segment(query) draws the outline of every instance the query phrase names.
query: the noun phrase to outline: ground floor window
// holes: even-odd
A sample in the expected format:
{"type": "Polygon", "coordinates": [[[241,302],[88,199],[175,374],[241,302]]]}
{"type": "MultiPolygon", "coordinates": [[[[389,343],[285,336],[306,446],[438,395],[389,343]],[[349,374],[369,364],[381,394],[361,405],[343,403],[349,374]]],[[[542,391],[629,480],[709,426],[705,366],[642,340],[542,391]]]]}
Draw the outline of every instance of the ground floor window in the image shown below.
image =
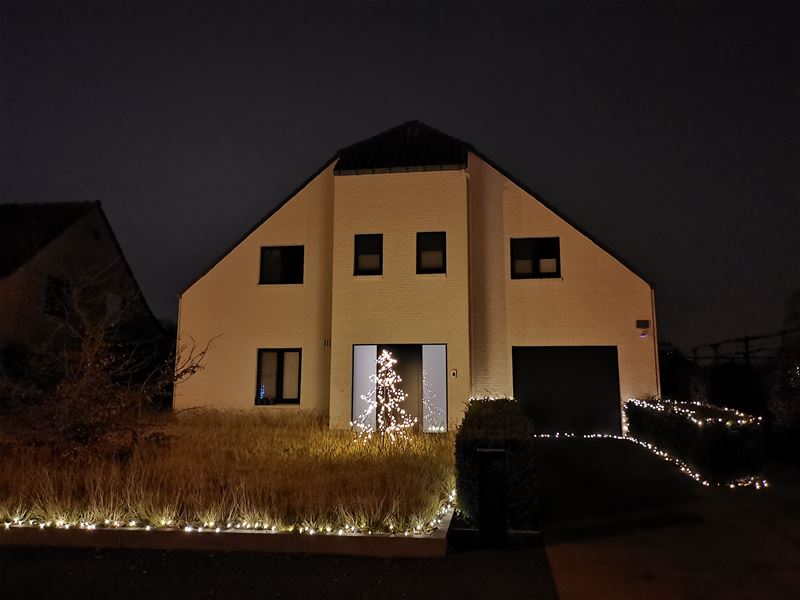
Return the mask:
{"type": "Polygon", "coordinates": [[[419,428],[424,432],[430,433],[447,431],[447,346],[443,344],[373,344],[373,345],[353,345],[352,420],[363,420],[363,424],[369,428],[375,428],[375,411],[371,404],[375,402],[375,397],[377,370],[377,358],[384,350],[388,351],[397,362],[394,367],[401,380],[399,386],[406,396],[403,407],[412,417],[416,417],[419,428]]]}
{"type": "Polygon", "coordinates": [[[288,404],[299,404],[300,394],[301,349],[259,349],[257,361],[257,383],[255,405],[288,404]]]}

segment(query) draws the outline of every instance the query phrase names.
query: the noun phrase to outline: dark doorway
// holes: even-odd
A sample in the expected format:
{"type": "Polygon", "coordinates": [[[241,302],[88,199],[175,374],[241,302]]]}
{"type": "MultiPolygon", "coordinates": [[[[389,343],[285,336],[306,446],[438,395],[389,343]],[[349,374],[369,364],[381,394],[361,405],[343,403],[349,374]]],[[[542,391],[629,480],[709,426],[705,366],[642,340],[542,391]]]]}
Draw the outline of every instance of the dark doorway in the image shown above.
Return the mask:
{"type": "Polygon", "coordinates": [[[378,345],[377,350],[379,356],[384,349],[391,353],[393,358],[397,360],[395,369],[401,380],[400,387],[407,395],[404,408],[412,417],[416,417],[419,423],[423,422],[420,408],[422,403],[422,346],[411,344],[396,344],[394,345],[378,345]]]}
{"type": "Polygon", "coordinates": [[[540,433],[574,433],[578,434],[601,433],[620,435],[621,431],[621,413],[617,348],[613,346],[587,346],[583,347],[516,347],[512,348],[514,395],[533,419],[535,427],[540,433]]]}

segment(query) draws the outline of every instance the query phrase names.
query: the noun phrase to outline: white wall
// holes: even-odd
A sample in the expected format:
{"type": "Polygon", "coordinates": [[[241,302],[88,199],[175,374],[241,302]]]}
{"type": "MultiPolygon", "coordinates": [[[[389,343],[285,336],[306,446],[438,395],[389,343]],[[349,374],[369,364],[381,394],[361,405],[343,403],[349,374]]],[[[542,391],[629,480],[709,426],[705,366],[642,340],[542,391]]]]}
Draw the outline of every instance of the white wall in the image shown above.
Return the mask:
{"type": "Polygon", "coordinates": [[[575,346],[608,345],[618,347],[621,399],[658,392],[655,316],[650,285],[541,203],[471,152],[469,158],[473,280],[471,321],[473,325],[473,388],[477,395],[488,389],[497,394],[512,394],[511,347],[516,346],[575,346]],[[520,237],[560,237],[561,275],[560,279],[510,279],[510,239],[520,237]],[[635,324],[637,319],[649,319],[654,326],[643,340],[635,324]]]}
{"type": "Polygon", "coordinates": [[[448,344],[448,369],[457,369],[458,377],[449,377],[448,417],[452,425],[459,421],[470,392],[468,299],[467,220],[466,176],[463,170],[336,176],[334,218],[332,364],[331,375],[331,424],[335,427],[347,427],[351,417],[352,345],[357,344],[448,344]],[[445,231],[447,235],[447,274],[416,275],[416,232],[445,231]],[[383,276],[353,276],[354,258],[354,236],[361,233],[383,233],[383,276]]]}
{"type": "Polygon", "coordinates": [[[330,338],[331,258],[333,192],[333,167],[329,166],[186,291],[180,298],[179,333],[184,343],[191,337],[201,344],[215,338],[204,369],[176,390],[174,404],[178,409],[190,406],[211,406],[218,408],[281,410],[289,406],[255,406],[257,367],[257,349],[262,348],[302,348],[300,408],[327,412],[330,356],[325,340],[330,338]],[[304,283],[300,285],[259,285],[260,248],[272,245],[304,245],[304,283]]]}

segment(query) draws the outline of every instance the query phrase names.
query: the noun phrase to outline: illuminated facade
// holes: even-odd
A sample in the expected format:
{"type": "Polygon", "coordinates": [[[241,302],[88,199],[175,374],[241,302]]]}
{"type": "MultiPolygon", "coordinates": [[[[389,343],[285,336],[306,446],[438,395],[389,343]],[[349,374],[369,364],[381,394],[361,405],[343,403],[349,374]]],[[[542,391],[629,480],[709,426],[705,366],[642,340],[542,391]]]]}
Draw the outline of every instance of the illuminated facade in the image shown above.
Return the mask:
{"type": "Polygon", "coordinates": [[[653,289],[647,281],[471,146],[417,122],[410,122],[342,150],[255,227],[180,295],[179,333],[201,343],[215,338],[205,369],[175,390],[174,407],[204,406],[237,409],[279,410],[306,409],[328,413],[332,427],[345,427],[362,412],[378,357],[386,349],[396,358],[409,413],[429,432],[457,425],[470,396],[514,395],[531,409],[542,430],[609,433],[619,432],[621,400],[659,393],[653,289]]]}

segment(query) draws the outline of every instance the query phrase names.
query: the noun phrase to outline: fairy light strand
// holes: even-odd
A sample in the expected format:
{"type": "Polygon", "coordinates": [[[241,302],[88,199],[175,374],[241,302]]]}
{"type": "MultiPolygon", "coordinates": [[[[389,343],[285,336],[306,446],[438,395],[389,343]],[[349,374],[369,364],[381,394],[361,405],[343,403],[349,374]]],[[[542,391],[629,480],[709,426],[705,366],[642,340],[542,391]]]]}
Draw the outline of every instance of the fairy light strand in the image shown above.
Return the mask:
{"type": "Polygon", "coordinates": [[[367,407],[350,425],[355,431],[358,439],[370,440],[375,434],[381,442],[387,442],[392,444],[407,437],[409,431],[417,424],[417,418],[410,415],[402,406],[408,395],[399,386],[402,380],[393,367],[398,361],[392,357],[390,352],[384,349],[377,359],[377,374],[369,377],[370,382],[375,385],[368,393],[361,396],[362,402],[366,403],[367,407]],[[376,425],[374,430],[371,423],[372,415],[375,415],[376,425]]]}
{"type": "Polygon", "coordinates": [[[198,533],[207,535],[214,534],[237,533],[243,530],[249,533],[268,534],[279,534],[296,533],[305,535],[352,536],[360,536],[364,535],[390,537],[428,536],[438,530],[448,513],[455,509],[456,493],[453,489],[442,502],[434,516],[430,519],[417,518],[416,523],[409,527],[399,529],[389,522],[384,529],[378,529],[359,526],[353,523],[334,525],[313,525],[306,523],[280,526],[274,523],[245,520],[236,522],[218,523],[211,522],[161,525],[147,522],[132,521],[125,523],[108,518],[99,523],[78,520],[70,521],[64,519],[52,520],[24,517],[19,515],[8,520],[1,521],[5,530],[21,528],[28,529],[72,529],[88,531],[101,530],[144,531],[148,532],[181,531],[188,534],[198,533]]]}

